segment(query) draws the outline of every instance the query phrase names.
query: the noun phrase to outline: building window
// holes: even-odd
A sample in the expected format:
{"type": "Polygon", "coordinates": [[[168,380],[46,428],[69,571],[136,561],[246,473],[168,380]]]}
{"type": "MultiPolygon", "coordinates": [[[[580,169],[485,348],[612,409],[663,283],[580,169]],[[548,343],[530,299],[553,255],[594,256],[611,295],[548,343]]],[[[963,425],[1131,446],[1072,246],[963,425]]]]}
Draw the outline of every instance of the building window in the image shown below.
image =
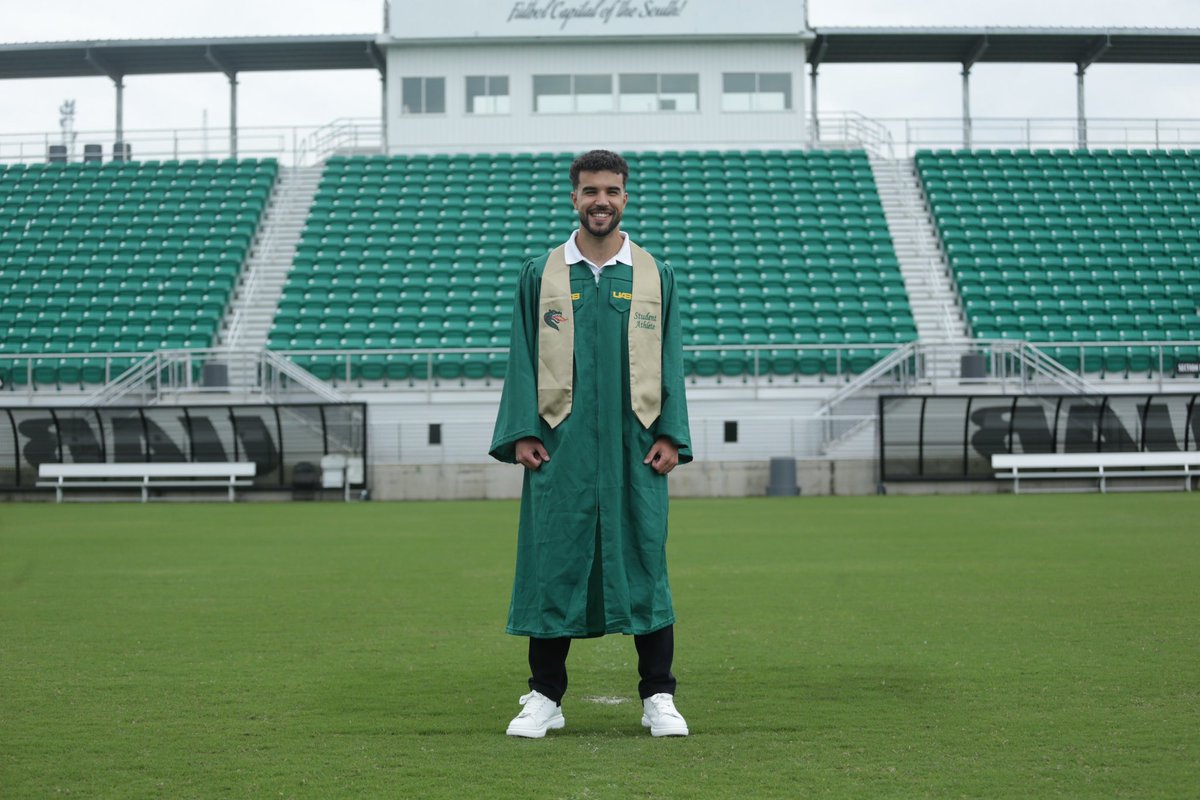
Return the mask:
{"type": "Polygon", "coordinates": [[[440,423],[430,423],[428,426],[428,445],[442,445],[442,427],[440,423]]]}
{"type": "Polygon", "coordinates": [[[614,111],[612,75],[534,75],[533,82],[535,113],[590,113],[614,111]]]}
{"type": "Polygon", "coordinates": [[[699,77],[695,74],[651,74],[623,74],[619,76],[619,110],[625,112],[698,111],[699,77]]]}
{"type": "Polygon", "coordinates": [[[723,78],[722,111],[736,112],[759,111],[777,111],[790,110],[792,106],[792,77],[790,73],[724,73],[723,78]]]}
{"type": "Polygon", "coordinates": [[[737,421],[724,421],[724,443],[738,443],[738,425],[737,421]]]}
{"type": "Polygon", "coordinates": [[[445,113],[445,79],[440,77],[414,77],[410,78],[402,78],[402,114],[440,114],[445,113]]]}
{"type": "Polygon", "coordinates": [[[509,80],[507,76],[467,76],[466,81],[466,114],[473,115],[510,114],[509,80]]]}

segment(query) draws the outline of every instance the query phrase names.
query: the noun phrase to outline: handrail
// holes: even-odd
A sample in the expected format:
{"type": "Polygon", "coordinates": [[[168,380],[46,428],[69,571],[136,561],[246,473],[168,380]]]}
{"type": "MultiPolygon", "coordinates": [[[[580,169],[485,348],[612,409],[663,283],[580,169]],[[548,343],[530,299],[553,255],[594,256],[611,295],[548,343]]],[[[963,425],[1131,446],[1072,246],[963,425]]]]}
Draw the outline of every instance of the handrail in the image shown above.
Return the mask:
{"type": "MultiPolygon", "coordinates": [[[[265,367],[271,368],[276,373],[283,374],[293,382],[324,399],[333,402],[346,402],[348,398],[295,363],[271,350],[260,350],[261,356],[261,364],[265,367]]],[[[280,387],[272,380],[271,384],[277,392],[280,387]]],[[[263,380],[265,394],[267,381],[263,380]]]]}
{"type": "MultiPolygon", "coordinates": [[[[238,298],[231,304],[232,318],[228,327],[225,342],[230,347],[243,347],[247,310],[254,308],[263,289],[264,279],[259,263],[275,256],[285,256],[289,262],[303,233],[303,222],[296,232],[281,233],[279,214],[302,209],[306,217],[311,206],[320,178],[309,188],[302,179],[301,171],[320,169],[312,167],[293,167],[282,169],[273,188],[269,206],[258,229],[263,237],[255,242],[243,270],[246,280],[241,286],[238,298]],[[272,225],[267,222],[268,215],[275,221],[272,225]],[[296,200],[307,196],[307,200],[296,200]]],[[[271,300],[272,304],[278,302],[276,297],[271,300]]]]}
{"type": "Polygon", "coordinates": [[[82,401],[81,405],[88,406],[111,405],[121,398],[147,383],[161,372],[160,352],[154,352],[133,364],[116,378],[98,389],[82,401]]]}
{"type": "MultiPolygon", "coordinates": [[[[860,147],[887,158],[911,156],[919,149],[964,148],[963,121],[960,117],[869,117],[856,112],[822,112],[817,115],[813,141],[795,138],[794,147],[860,147]]],[[[388,152],[379,118],[342,118],[320,126],[239,126],[237,144],[239,157],[274,157],[296,166],[313,165],[338,152],[388,152]]],[[[1200,148],[1200,118],[1097,118],[1086,119],[1086,142],[1092,148],[1200,148]]],[[[1078,148],[1081,141],[1078,118],[975,117],[971,121],[971,149],[1006,148],[1078,148]]],[[[122,140],[131,144],[136,159],[229,158],[229,139],[214,129],[198,128],[126,129],[122,140]]],[[[62,133],[58,130],[0,133],[0,163],[45,161],[49,145],[61,143],[62,133]]],[[[464,152],[514,149],[513,143],[472,144],[465,141],[421,147],[422,151],[464,152]]],[[[80,143],[116,141],[115,130],[77,131],[76,140],[80,143]]],[[[727,140],[689,142],[689,147],[738,147],[727,140]]],[[[672,143],[648,143],[647,149],[673,149],[672,143]]],[[[81,154],[73,151],[68,158],[79,162],[81,154]]]]}
{"type": "Polygon", "coordinates": [[[816,412],[817,416],[829,416],[837,405],[852,397],[898,366],[905,372],[908,360],[917,355],[920,344],[914,341],[905,344],[889,354],[835,392],[823,402],[816,412]]]}
{"type": "Polygon", "coordinates": [[[1098,388],[1080,376],[1065,367],[1059,362],[1036,346],[1022,340],[1016,349],[1017,355],[1023,359],[1024,363],[1039,374],[1043,375],[1066,390],[1076,394],[1086,394],[1099,392],[1098,388]]]}
{"type": "MultiPolygon", "coordinates": [[[[756,389],[768,383],[760,356],[763,352],[818,353],[833,360],[835,371],[813,379],[813,384],[833,373],[848,378],[827,400],[822,415],[832,414],[836,406],[892,371],[901,392],[924,386],[937,392],[946,381],[956,390],[961,384],[997,386],[1003,390],[1025,391],[1031,384],[1050,383],[1071,394],[1096,393],[1106,388],[1083,375],[1088,354],[1110,355],[1106,350],[1149,350],[1150,366],[1146,367],[1144,380],[1157,382],[1160,390],[1195,380],[1189,372],[1174,377],[1164,372],[1182,355],[1200,350],[1200,340],[1155,341],[1035,342],[1008,340],[959,339],[941,342],[911,342],[897,345],[843,344],[752,344],[688,345],[683,349],[689,353],[732,351],[755,355],[754,364],[743,376],[715,376],[718,385],[732,378],[756,389]],[[940,373],[934,364],[946,365],[949,359],[970,353],[984,354],[990,358],[990,369],[982,378],[964,379],[940,373]],[[863,349],[888,352],[858,376],[848,376],[846,353],[863,349]],[[1080,355],[1078,368],[1067,367],[1047,352],[1046,347],[1065,348],[1080,355]]],[[[47,362],[76,362],[136,359],[129,367],[82,397],[87,405],[109,404],[144,386],[152,386],[154,401],[182,392],[284,392],[291,385],[335,402],[346,401],[333,387],[355,375],[354,360],[387,356],[424,356],[425,369],[432,369],[436,355],[505,353],[505,347],[265,350],[258,348],[221,347],[166,350],[149,353],[109,352],[50,352],[34,354],[0,354],[0,377],[16,376],[13,385],[0,384],[5,391],[22,392],[32,398],[40,385],[54,385],[59,392],[65,387],[52,379],[35,379],[34,374],[47,362]],[[196,367],[210,360],[235,367],[229,378],[249,377],[247,384],[216,387],[195,383],[196,367]],[[292,357],[318,356],[338,360],[341,369],[332,384],[292,361],[292,357]]],[[[477,381],[414,376],[409,382],[388,383],[388,391],[432,392],[436,386],[449,387],[460,384],[468,390],[480,387],[477,381]]],[[[374,386],[368,381],[361,389],[370,392],[374,386]]],[[[772,383],[777,387],[789,384],[786,380],[772,383]]]]}
{"type": "MultiPolygon", "coordinates": [[[[264,235],[254,243],[242,268],[247,280],[242,286],[241,302],[234,301],[233,315],[228,328],[227,343],[235,347],[240,345],[245,321],[245,310],[257,293],[258,285],[260,281],[260,272],[249,267],[252,260],[263,255],[271,250],[278,236],[275,225],[267,224],[268,209],[262,216],[258,230],[264,235]]],[[[272,199],[278,198],[283,178],[279,177],[272,188],[272,199]]]]}
{"type": "MultiPolygon", "coordinates": [[[[885,157],[910,156],[923,149],[1077,149],[1082,140],[1078,117],[1048,118],[1018,117],[976,117],[971,119],[970,144],[965,143],[962,117],[927,117],[923,118],[883,117],[870,119],[871,131],[867,133],[853,122],[854,112],[847,112],[845,122],[839,120],[844,114],[830,113],[817,115],[822,139],[827,125],[844,130],[851,139],[872,153],[885,157]],[[887,131],[886,139],[879,134],[876,128],[887,131]]],[[[1097,117],[1086,119],[1086,146],[1092,148],[1200,148],[1200,118],[1107,118],[1097,117]]]]}

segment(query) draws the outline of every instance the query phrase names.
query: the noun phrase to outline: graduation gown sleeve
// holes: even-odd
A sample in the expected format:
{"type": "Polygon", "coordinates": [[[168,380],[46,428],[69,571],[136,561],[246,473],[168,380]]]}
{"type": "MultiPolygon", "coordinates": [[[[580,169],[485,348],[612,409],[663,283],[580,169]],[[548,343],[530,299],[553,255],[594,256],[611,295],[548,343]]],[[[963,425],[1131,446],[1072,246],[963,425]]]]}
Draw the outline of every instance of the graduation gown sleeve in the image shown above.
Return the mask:
{"type": "Polygon", "coordinates": [[[663,381],[661,414],[654,426],[656,435],[668,437],[679,447],[679,463],[687,463],[693,460],[690,444],[690,433],[684,384],[684,373],[681,323],[674,272],[666,263],[660,265],[662,288],[664,325],[662,351],[662,376],[663,381]]]}
{"type": "Polygon", "coordinates": [[[538,411],[536,376],[537,315],[540,285],[540,272],[536,268],[538,259],[530,259],[524,263],[518,278],[515,296],[509,355],[501,400],[489,454],[501,462],[515,463],[515,443],[522,438],[541,436],[541,423],[538,411]]]}

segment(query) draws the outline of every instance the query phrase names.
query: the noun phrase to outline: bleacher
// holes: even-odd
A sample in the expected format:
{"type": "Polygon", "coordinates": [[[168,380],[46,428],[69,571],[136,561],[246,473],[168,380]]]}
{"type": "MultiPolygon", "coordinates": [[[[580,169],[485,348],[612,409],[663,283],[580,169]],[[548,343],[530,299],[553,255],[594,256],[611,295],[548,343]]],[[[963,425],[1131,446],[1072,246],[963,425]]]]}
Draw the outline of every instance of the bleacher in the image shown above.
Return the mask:
{"type": "MultiPolygon", "coordinates": [[[[780,378],[860,372],[897,344],[914,339],[916,332],[868,161],[863,152],[708,151],[631,154],[630,204],[624,226],[638,242],[674,265],[683,291],[685,343],[717,348],[689,354],[688,369],[693,376],[739,378],[755,371],[755,359],[744,345],[773,345],[758,357],[758,373],[780,378]],[[855,345],[854,349],[798,351],[785,348],[795,345],[855,345]]],[[[567,237],[577,221],[569,202],[568,168],[573,154],[498,154],[438,156],[334,157],[329,160],[272,329],[269,347],[287,350],[507,347],[514,277],[519,263],[567,237]]],[[[428,357],[420,354],[354,356],[349,373],[354,380],[412,380],[426,377],[428,357]]],[[[503,377],[506,355],[439,353],[432,367],[438,379],[503,377]]],[[[296,357],[319,377],[336,380],[347,373],[347,365],[331,352],[296,357]]]]}
{"type": "MultiPolygon", "coordinates": [[[[1018,339],[1050,343],[1049,351],[1068,368],[1094,373],[1147,374],[1158,369],[1160,349],[1140,343],[1200,340],[1200,151],[1087,151],[924,151],[916,161],[974,337],[1018,339]],[[1114,346],[1082,350],[1078,343],[1117,342],[1114,346]]],[[[1170,371],[1179,359],[1197,360],[1195,348],[1162,346],[1163,370],[1170,371]]]]}
{"type": "MultiPolygon", "coordinates": [[[[521,261],[566,238],[578,222],[569,202],[567,172],[573,153],[330,157],[278,308],[268,345],[275,350],[309,351],[294,358],[324,380],[411,382],[423,380],[501,379],[504,375],[514,276],[521,261]]],[[[862,372],[896,345],[917,335],[870,167],[862,151],[673,151],[629,154],[632,173],[625,227],[638,242],[672,263],[680,277],[685,337],[689,374],[699,380],[745,381],[755,373],[777,381],[838,379],[862,372]]],[[[1200,152],[938,151],[918,154],[919,170],[974,337],[1042,341],[1064,365],[1093,373],[1142,374],[1198,357],[1194,347],[1168,343],[1200,340],[1200,152]],[[1093,341],[1114,345],[1080,350],[1093,341]]],[[[0,376],[8,386],[63,387],[100,383],[129,366],[134,352],[212,346],[277,173],[275,160],[12,165],[0,169],[0,376]]]]}
{"type": "Polygon", "coordinates": [[[0,168],[0,299],[0,356],[26,356],[0,359],[1,376],[7,385],[20,386],[31,379],[40,387],[102,383],[132,363],[132,354],[167,348],[208,347],[213,342],[279,168],[274,159],[89,164],[12,164],[0,168]],[[72,355],[61,358],[36,357],[47,353],[72,355]]]}

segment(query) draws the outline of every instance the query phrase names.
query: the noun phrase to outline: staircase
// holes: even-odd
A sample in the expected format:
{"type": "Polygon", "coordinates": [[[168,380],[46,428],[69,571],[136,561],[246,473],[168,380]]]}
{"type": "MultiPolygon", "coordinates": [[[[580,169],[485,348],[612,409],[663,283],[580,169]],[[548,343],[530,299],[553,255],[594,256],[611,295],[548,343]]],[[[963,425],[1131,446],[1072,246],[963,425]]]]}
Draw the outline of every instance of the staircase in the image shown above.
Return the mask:
{"type": "Polygon", "coordinates": [[[956,292],[951,283],[947,264],[939,246],[937,234],[926,202],[913,159],[888,159],[871,155],[870,162],[909,299],[919,339],[926,348],[926,376],[934,381],[958,381],[961,356],[973,350],[956,292]]]}
{"type": "MultiPolygon", "coordinates": [[[[218,346],[245,353],[265,348],[277,306],[312,203],[322,176],[323,165],[307,167],[280,168],[280,176],[269,199],[257,237],[252,245],[247,265],[241,276],[218,338],[218,346]]],[[[254,385],[256,364],[253,359],[230,357],[229,382],[231,388],[254,385]]]]}

